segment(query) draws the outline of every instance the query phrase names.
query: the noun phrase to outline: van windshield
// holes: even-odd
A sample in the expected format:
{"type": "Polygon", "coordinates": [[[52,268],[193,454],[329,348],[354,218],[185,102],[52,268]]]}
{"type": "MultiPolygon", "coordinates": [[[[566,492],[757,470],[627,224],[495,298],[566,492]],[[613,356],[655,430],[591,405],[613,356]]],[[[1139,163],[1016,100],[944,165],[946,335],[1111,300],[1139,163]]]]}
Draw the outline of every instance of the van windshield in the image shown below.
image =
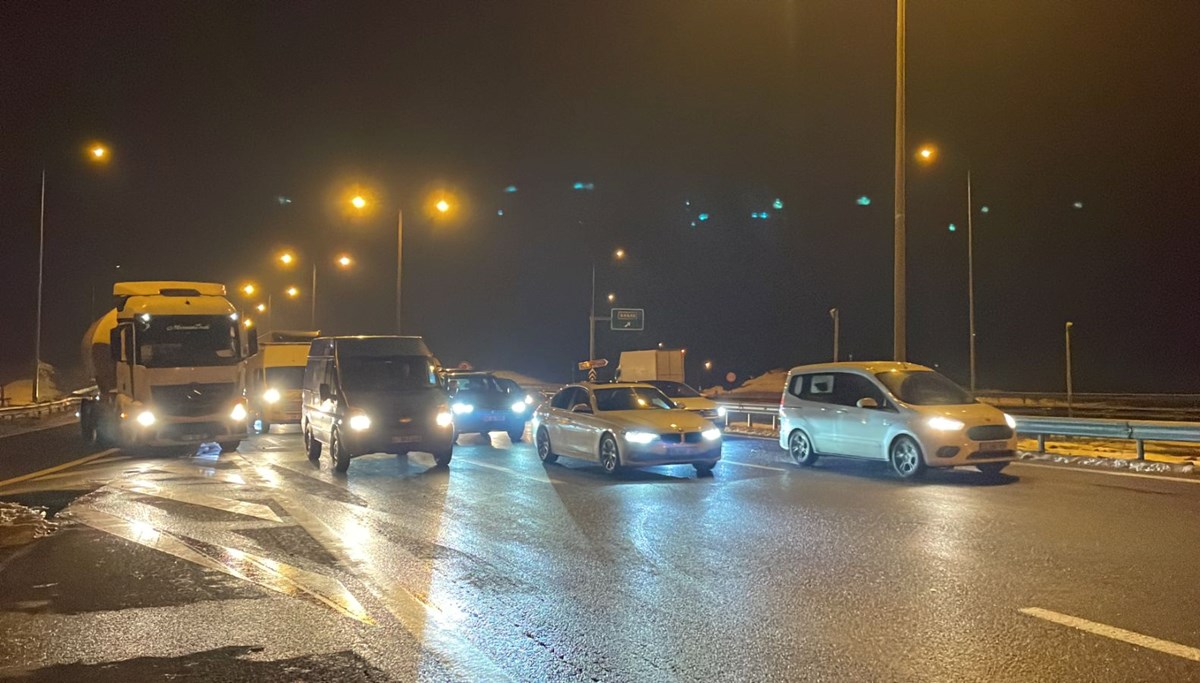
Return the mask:
{"type": "Polygon", "coordinates": [[[421,356],[353,356],[339,355],[340,380],[342,387],[348,391],[389,391],[419,389],[436,385],[435,370],[428,358],[421,356]]]}
{"type": "Polygon", "coordinates": [[[233,365],[240,361],[238,326],[237,321],[227,315],[188,316],[182,315],[151,316],[143,313],[135,318],[138,357],[137,362],[145,367],[183,367],[233,365]]]}
{"type": "Polygon", "coordinates": [[[876,373],[876,376],[896,398],[906,403],[914,405],[962,405],[976,403],[969,393],[947,378],[933,371],[895,371],[891,372],[876,373]]]}

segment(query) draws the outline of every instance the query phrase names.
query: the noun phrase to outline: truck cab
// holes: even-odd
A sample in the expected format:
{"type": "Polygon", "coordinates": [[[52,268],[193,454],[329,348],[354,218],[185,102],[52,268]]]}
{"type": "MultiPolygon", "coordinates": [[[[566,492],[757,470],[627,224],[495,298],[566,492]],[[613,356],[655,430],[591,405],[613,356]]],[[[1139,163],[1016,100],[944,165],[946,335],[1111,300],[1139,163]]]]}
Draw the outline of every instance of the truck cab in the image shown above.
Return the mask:
{"type": "Polygon", "coordinates": [[[260,433],[269,433],[272,424],[299,424],[301,415],[301,387],[311,341],[318,336],[318,332],[292,332],[274,331],[259,340],[259,353],[250,360],[248,376],[247,396],[253,415],[257,417],[260,433]]]}

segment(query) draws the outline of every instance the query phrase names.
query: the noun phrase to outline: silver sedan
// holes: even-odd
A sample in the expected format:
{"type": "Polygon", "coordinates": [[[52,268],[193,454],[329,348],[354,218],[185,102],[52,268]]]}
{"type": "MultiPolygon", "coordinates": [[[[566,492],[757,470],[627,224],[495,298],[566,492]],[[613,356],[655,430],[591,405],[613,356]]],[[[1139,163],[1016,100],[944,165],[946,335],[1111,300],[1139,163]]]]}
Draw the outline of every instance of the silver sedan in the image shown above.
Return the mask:
{"type": "Polygon", "coordinates": [[[700,475],[708,475],[721,457],[722,433],[713,423],[697,414],[680,408],[654,386],[638,383],[583,383],[566,386],[534,412],[532,428],[539,456],[545,463],[552,463],[561,455],[596,461],[607,473],[615,473],[623,468],[678,464],[692,464],[700,475]]]}

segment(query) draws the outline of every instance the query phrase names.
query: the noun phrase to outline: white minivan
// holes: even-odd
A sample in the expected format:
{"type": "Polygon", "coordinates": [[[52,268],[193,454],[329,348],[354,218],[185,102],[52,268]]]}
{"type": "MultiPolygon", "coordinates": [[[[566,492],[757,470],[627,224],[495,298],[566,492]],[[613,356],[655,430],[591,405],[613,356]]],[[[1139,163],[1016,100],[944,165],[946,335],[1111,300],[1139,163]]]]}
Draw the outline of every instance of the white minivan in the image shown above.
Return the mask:
{"type": "Polygon", "coordinates": [[[933,370],[916,364],[883,361],[822,364],[796,367],[789,372],[780,407],[780,442],[798,465],[813,465],[820,456],[828,455],[889,461],[900,477],[915,478],[929,467],[974,466],[987,475],[998,475],[1016,455],[1015,420],[1004,412],[974,400],[967,391],[933,370]]]}

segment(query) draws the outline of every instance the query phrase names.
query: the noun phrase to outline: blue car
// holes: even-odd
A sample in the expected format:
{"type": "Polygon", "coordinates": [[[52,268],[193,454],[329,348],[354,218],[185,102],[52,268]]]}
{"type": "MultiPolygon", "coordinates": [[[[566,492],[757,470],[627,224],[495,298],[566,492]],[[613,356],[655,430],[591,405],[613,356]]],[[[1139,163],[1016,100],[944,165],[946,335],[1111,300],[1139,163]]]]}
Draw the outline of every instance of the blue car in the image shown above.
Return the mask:
{"type": "Polygon", "coordinates": [[[531,406],[524,393],[499,380],[491,373],[454,371],[443,374],[443,382],[450,398],[450,404],[456,435],[476,433],[486,436],[491,432],[500,431],[506,432],[514,443],[522,441],[531,406]]]}

